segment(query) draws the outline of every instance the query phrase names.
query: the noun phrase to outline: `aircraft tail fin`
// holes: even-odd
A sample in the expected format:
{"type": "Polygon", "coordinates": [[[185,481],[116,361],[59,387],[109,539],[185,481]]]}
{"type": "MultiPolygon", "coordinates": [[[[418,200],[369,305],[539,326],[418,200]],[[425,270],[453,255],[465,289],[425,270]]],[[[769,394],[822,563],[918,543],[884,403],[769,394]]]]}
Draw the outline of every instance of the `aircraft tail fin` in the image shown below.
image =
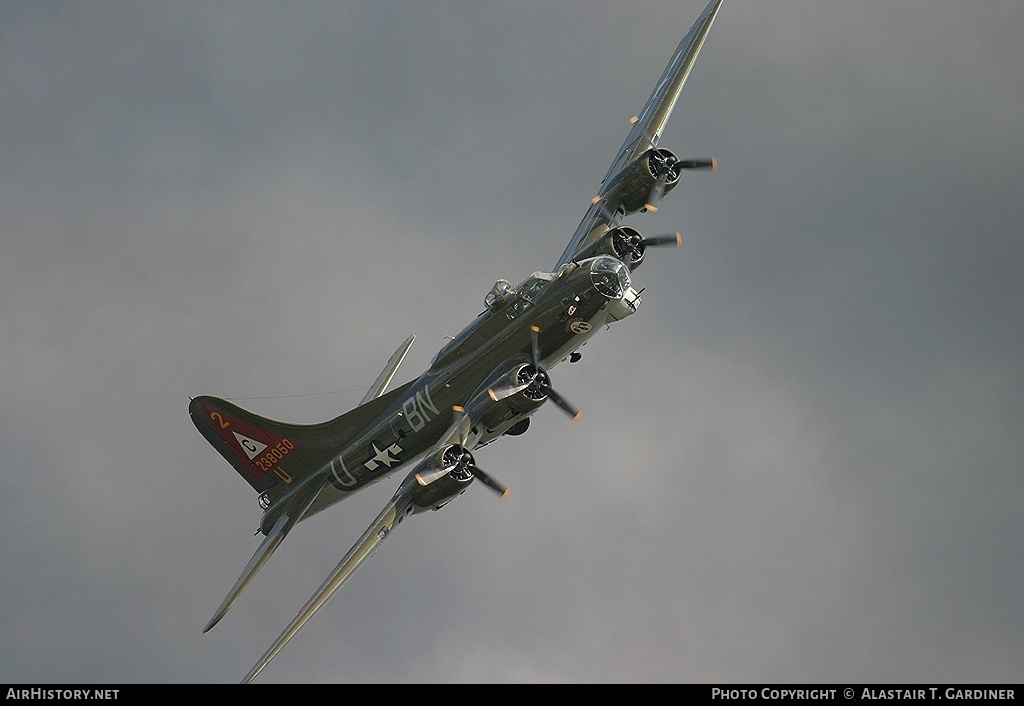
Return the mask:
{"type": "Polygon", "coordinates": [[[209,396],[197,396],[190,401],[189,412],[195,426],[241,476],[259,493],[270,491],[273,496],[307,478],[330,461],[332,456],[357,432],[374,419],[402,394],[414,381],[410,381],[389,392],[376,391],[376,397],[333,420],[311,424],[296,424],[277,421],[246,410],[225,399],[209,396]]]}
{"type": "Polygon", "coordinates": [[[200,396],[192,399],[189,405],[190,417],[199,431],[259,494],[281,484],[289,486],[296,480],[300,480],[316,469],[322,453],[321,441],[309,430],[321,425],[304,425],[279,422],[248,411],[226,400],[210,396],[200,396]]]}

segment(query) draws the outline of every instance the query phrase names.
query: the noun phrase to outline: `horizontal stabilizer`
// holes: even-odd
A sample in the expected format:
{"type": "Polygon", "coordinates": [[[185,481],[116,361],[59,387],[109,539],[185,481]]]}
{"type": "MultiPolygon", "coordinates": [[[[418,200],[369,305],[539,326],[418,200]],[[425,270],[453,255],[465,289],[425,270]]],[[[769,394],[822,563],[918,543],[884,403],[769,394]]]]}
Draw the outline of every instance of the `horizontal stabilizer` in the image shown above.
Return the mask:
{"type": "Polygon", "coordinates": [[[327,481],[326,476],[310,483],[291,501],[291,505],[279,518],[258,548],[227,596],[203,630],[204,634],[217,624],[235,602],[243,590],[247,586],[277,548],[291,529],[306,512],[327,481]]]}
{"type": "Polygon", "coordinates": [[[364,404],[382,395],[411,347],[415,339],[413,334],[398,348],[389,360],[387,364],[361,401],[360,405],[364,404]]]}
{"type": "Polygon", "coordinates": [[[404,491],[396,494],[358,541],[349,551],[331,574],[307,602],[285,630],[244,679],[243,683],[250,683],[259,673],[290,640],[298,631],[363,564],[375,553],[411,504],[410,496],[404,491]]]}

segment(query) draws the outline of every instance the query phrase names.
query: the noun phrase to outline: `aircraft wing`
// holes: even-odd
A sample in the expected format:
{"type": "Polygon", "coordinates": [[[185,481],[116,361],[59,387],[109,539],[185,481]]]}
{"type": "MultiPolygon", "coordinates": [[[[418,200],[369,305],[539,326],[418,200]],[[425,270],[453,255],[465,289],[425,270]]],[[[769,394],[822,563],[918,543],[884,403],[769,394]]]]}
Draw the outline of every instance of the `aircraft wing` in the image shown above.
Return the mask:
{"type": "MultiPolygon", "coordinates": [[[[635,160],[657,145],[683,87],[719,10],[722,0],[712,0],[705,9],[678,46],[642,111],[632,120],[632,128],[602,181],[602,186],[553,271],[568,262],[609,229],[615,227],[626,211],[636,211],[628,207],[623,210],[623,203],[616,193],[616,177],[625,172],[635,160]]],[[[713,162],[701,163],[693,166],[713,166],[713,162]]]]}
{"type": "Polygon", "coordinates": [[[334,570],[306,603],[284,631],[245,677],[242,683],[250,683],[259,673],[290,640],[298,631],[348,580],[377,550],[412,503],[412,499],[404,484],[334,570]]]}

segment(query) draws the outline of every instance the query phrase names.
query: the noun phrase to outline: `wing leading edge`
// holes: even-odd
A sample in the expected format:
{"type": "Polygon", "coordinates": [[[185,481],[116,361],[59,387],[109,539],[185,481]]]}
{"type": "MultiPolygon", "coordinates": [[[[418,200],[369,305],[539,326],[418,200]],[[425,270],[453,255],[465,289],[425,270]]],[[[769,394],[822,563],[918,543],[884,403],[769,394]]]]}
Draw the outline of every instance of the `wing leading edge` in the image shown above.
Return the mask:
{"type": "Polygon", "coordinates": [[[631,129],[602,182],[602,187],[553,270],[567,263],[610,228],[614,227],[625,213],[620,202],[613,197],[609,199],[616,176],[623,172],[630,164],[649,149],[657,146],[679,96],[720,8],[722,0],[712,0],[679,44],[643,109],[633,121],[631,129]]]}

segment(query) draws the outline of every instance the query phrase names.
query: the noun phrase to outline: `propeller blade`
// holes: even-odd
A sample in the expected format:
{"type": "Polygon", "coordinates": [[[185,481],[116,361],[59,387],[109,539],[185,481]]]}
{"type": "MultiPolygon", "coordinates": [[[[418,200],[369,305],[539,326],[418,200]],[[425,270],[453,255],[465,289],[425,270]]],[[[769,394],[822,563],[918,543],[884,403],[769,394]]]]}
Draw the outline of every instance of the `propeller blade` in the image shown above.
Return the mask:
{"type": "Polygon", "coordinates": [[[646,210],[650,212],[657,212],[657,204],[663,196],[665,187],[675,169],[717,169],[717,160],[713,157],[709,159],[700,159],[678,160],[663,164],[649,193],[645,205],[646,210]]]}
{"type": "Polygon", "coordinates": [[[713,157],[709,159],[700,159],[680,160],[675,163],[677,167],[688,169],[706,169],[717,170],[717,159],[713,157]]]}
{"type": "Polygon", "coordinates": [[[593,206],[597,206],[600,204],[599,208],[597,212],[597,217],[603,219],[608,219],[609,224],[613,225],[618,222],[619,218],[615,211],[611,209],[607,200],[603,200],[601,195],[597,195],[592,199],[591,204],[593,206]]]}
{"type": "MultiPolygon", "coordinates": [[[[494,479],[476,465],[475,459],[470,451],[465,451],[464,457],[468,462],[469,469],[474,476],[482,482],[500,495],[502,499],[506,498],[509,492],[509,489],[494,479]]],[[[453,411],[460,416],[459,425],[462,435],[461,444],[464,450],[467,448],[468,436],[471,426],[469,416],[463,407],[458,405],[453,405],[453,411]]]]}
{"type": "Polygon", "coordinates": [[[505,498],[509,495],[509,489],[494,479],[477,466],[473,465],[471,468],[473,475],[487,486],[499,494],[503,500],[505,498]]]}
{"type": "Polygon", "coordinates": [[[498,401],[523,391],[532,383],[530,382],[496,388],[488,388],[488,396],[494,401],[498,401]]]}
{"type": "Polygon", "coordinates": [[[657,177],[649,193],[644,207],[651,213],[659,211],[655,204],[659,202],[664,194],[664,190],[669,178],[667,171],[663,171],[657,177]]]}
{"type": "Polygon", "coordinates": [[[668,235],[656,236],[645,238],[639,243],[643,246],[659,246],[669,244],[679,246],[682,241],[681,234],[678,232],[668,235]]]}
{"type": "Polygon", "coordinates": [[[578,420],[581,414],[579,410],[569,403],[550,386],[550,382],[547,374],[543,372],[540,365],[541,357],[541,350],[539,342],[540,327],[533,325],[531,328],[534,362],[537,373],[534,379],[539,379],[544,392],[554,404],[567,413],[574,421],[578,420]]]}
{"type": "MultiPolygon", "coordinates": [[[[488,396],[494,401],[498,401],[523,391],[535,382],[536,378],[536,373],[533,378],[525,382],[519,383],[511,383],[502,387],[488,388],[488,396]]],[[[541,351],[539,341],[540,328],[535,325],[531,326],[532,348],[533,361],[535,370],[540,370],[541,351]]]]}
{"type": "Polygon", "coordinates": [[[443,468],[433,468],[426,471],[416,473],[415,477],[418,483],[422,486],[426,486],[436,481],[446,475],[448,471],[443,468]]]}
{"type": "Polygon", "coordinates": [[[453,405],[452,409],[455,414],[456,430],[458,434],[459,444],[464,448],[466,448],[472,425],[468,415],[463,407],[459,405],[453,405]]]}
{"type": "Polygon", "coordinates": [[[539,370],[541,361],[541,350],[539,342],[539,335],[541,330],[539,326],[532,325],[531,330],[532,346],[533,360],[535,368],[539,370]]]}
{"type": "MultiPolygon", "coordinates": [[[[470,429],[470,420],[463,407],[453,404],[454,419],[453,424],[449,432],[440,444],[443,445],[458,443],[465,450],[470,429]]],[[[415,478],[421,486],[426,486],[445,476],[450,471],[443,467],[437,468],[431,468],[416,473],[415,478]]]]}
{"type": "Polygon", "coordinates": [[[546,386],[545,391],[551,401],[557,406],[564,411],[571,417],[573,421],[577,421],[581,417],[581,412],[569,403],[554,390],[550,386],[546,386]]]}

